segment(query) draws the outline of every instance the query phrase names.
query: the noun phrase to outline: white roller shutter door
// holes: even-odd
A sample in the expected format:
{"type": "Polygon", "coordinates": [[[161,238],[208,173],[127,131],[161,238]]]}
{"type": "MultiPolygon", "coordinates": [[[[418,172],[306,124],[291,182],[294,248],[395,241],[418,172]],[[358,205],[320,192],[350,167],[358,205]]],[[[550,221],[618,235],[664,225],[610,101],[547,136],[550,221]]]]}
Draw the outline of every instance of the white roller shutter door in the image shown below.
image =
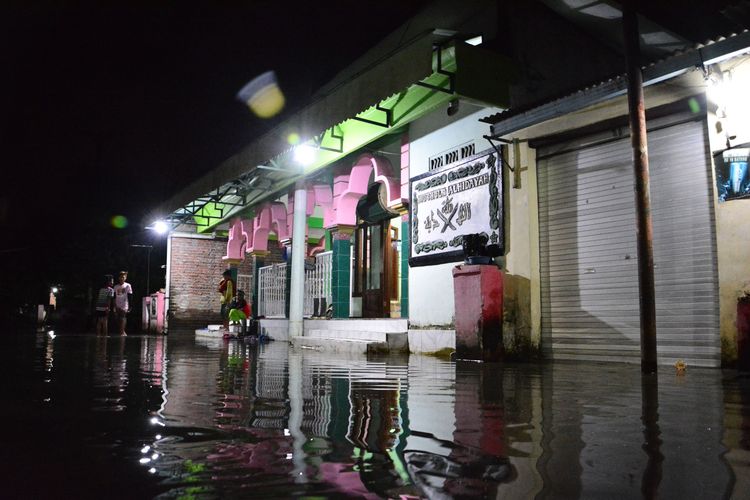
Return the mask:
{"type": "MultiPolygon", "coordinates": [[[[543,348],[547,356],[557,359],[640,362],[640,339],[634,186],[634,178],[629,137],[616,138],[616,130],[607,133],[539,149],[538,156],[543,348]]],[[[705,121],[691,121],[669,126],[662,124],[648,133],[655,266],[658,363],[672,363],[677,359],[685,359],[691,365],[720,366],[717,266],[710,166],[706,144],[705,121]]]]}

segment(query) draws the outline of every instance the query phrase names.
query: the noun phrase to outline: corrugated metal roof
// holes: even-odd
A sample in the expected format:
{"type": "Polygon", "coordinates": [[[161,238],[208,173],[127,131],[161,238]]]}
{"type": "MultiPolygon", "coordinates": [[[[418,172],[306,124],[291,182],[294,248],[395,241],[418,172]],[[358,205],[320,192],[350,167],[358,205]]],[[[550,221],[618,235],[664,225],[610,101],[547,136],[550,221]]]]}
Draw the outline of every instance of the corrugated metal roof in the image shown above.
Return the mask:
{"type": "MultiPolygon", "coordinates": [[[[480,122],[492,124],[492,134],[500,136],[529,126],[612,98],[625,93],[627,82],[625,74],[610,76],[577,91],[523,107],[513,108],[480,119],[480,122]]],[[[688,50],[678,51],[643,68],[644,85],[650,85],[678,75],[688,69],[710,64],[750,51],[750,33],[746,30],[741,33],[718,38],[704,45],[700,44],[688,50]]]]}

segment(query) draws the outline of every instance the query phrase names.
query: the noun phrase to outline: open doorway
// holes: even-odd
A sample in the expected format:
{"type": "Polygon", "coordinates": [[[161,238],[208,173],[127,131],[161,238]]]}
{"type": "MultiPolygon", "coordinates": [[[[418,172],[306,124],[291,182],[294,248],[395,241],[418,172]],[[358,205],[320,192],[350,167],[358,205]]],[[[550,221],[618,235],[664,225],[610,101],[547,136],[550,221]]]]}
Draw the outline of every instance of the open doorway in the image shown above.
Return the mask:
{"type": "Polygon", "coordinates": [[[399,297],[399,228],[391,224],[391,219],[385,219],[375,223],[363,222],[358,226],[355,234],[353,268],[354,277],[353,290],[353,297],[360,297],[362,301],[362,318],[378,318],[391,317],[391,303],[398,303],[399,297]]]}

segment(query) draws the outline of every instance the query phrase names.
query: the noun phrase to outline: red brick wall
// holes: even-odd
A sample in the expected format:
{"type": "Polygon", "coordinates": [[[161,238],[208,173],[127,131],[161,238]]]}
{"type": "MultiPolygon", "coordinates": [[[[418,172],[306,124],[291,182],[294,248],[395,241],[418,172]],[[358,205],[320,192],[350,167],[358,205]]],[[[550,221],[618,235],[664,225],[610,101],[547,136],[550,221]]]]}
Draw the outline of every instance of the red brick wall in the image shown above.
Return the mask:
{"type": "MultiPolygon", "coordinates": [[[[171,239],[170,274],[170,329],[191,328],[204,327],[209,324],[220,324],[220,296],[217,289],[223,271],[229,266],[221,259],[226,253],[226,239],[209,239],[182,237],[173,235],[171,239]]],[[[247,257],[239,267],[239,274],[252,274],[252,261],[247,257]]]]}
{"type": "MultiPolygon", "coordinates": [[[[220,238],[212,239],[183,237],[173,234],[171,238],[170,273],[170,318],[169,323],[170,329],[189,329],[202,328],[209,324],[220,324],[220,296],[216,290],[223,271],[229,266],[221,259],[226,253],[226,239],[220,238]]],[[[283,261],[281,251],[276,241],[269,241],[270,255],[264,260],[264,265],[283,261]]],[[[253,258],[248,255],[238,267],[238,274],[253,275],[254,265],[253,258]]],[[[255,290],[245,290],[249,299],[255,290]]]]}

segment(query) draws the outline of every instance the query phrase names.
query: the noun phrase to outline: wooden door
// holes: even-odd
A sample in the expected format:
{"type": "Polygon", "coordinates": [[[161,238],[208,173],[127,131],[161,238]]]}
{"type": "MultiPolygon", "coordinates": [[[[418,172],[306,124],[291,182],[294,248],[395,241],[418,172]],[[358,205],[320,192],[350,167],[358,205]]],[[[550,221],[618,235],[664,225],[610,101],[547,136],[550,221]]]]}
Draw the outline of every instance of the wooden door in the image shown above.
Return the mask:
{"type": "MultiPolygon", "coordinates": [[[[366,224],[358,227],[355,240],[355,274],[353,295],[362,297],[362,313],[364,318],[381,318],[390,316],[390,300],[394,299],[398,289],[398,278],[397,255],[393,248],[394,233],[389,221],[387,220],[374,224],[366,224]]],[[[395,233],[395,240],[399,236],[395,233]]]]}

